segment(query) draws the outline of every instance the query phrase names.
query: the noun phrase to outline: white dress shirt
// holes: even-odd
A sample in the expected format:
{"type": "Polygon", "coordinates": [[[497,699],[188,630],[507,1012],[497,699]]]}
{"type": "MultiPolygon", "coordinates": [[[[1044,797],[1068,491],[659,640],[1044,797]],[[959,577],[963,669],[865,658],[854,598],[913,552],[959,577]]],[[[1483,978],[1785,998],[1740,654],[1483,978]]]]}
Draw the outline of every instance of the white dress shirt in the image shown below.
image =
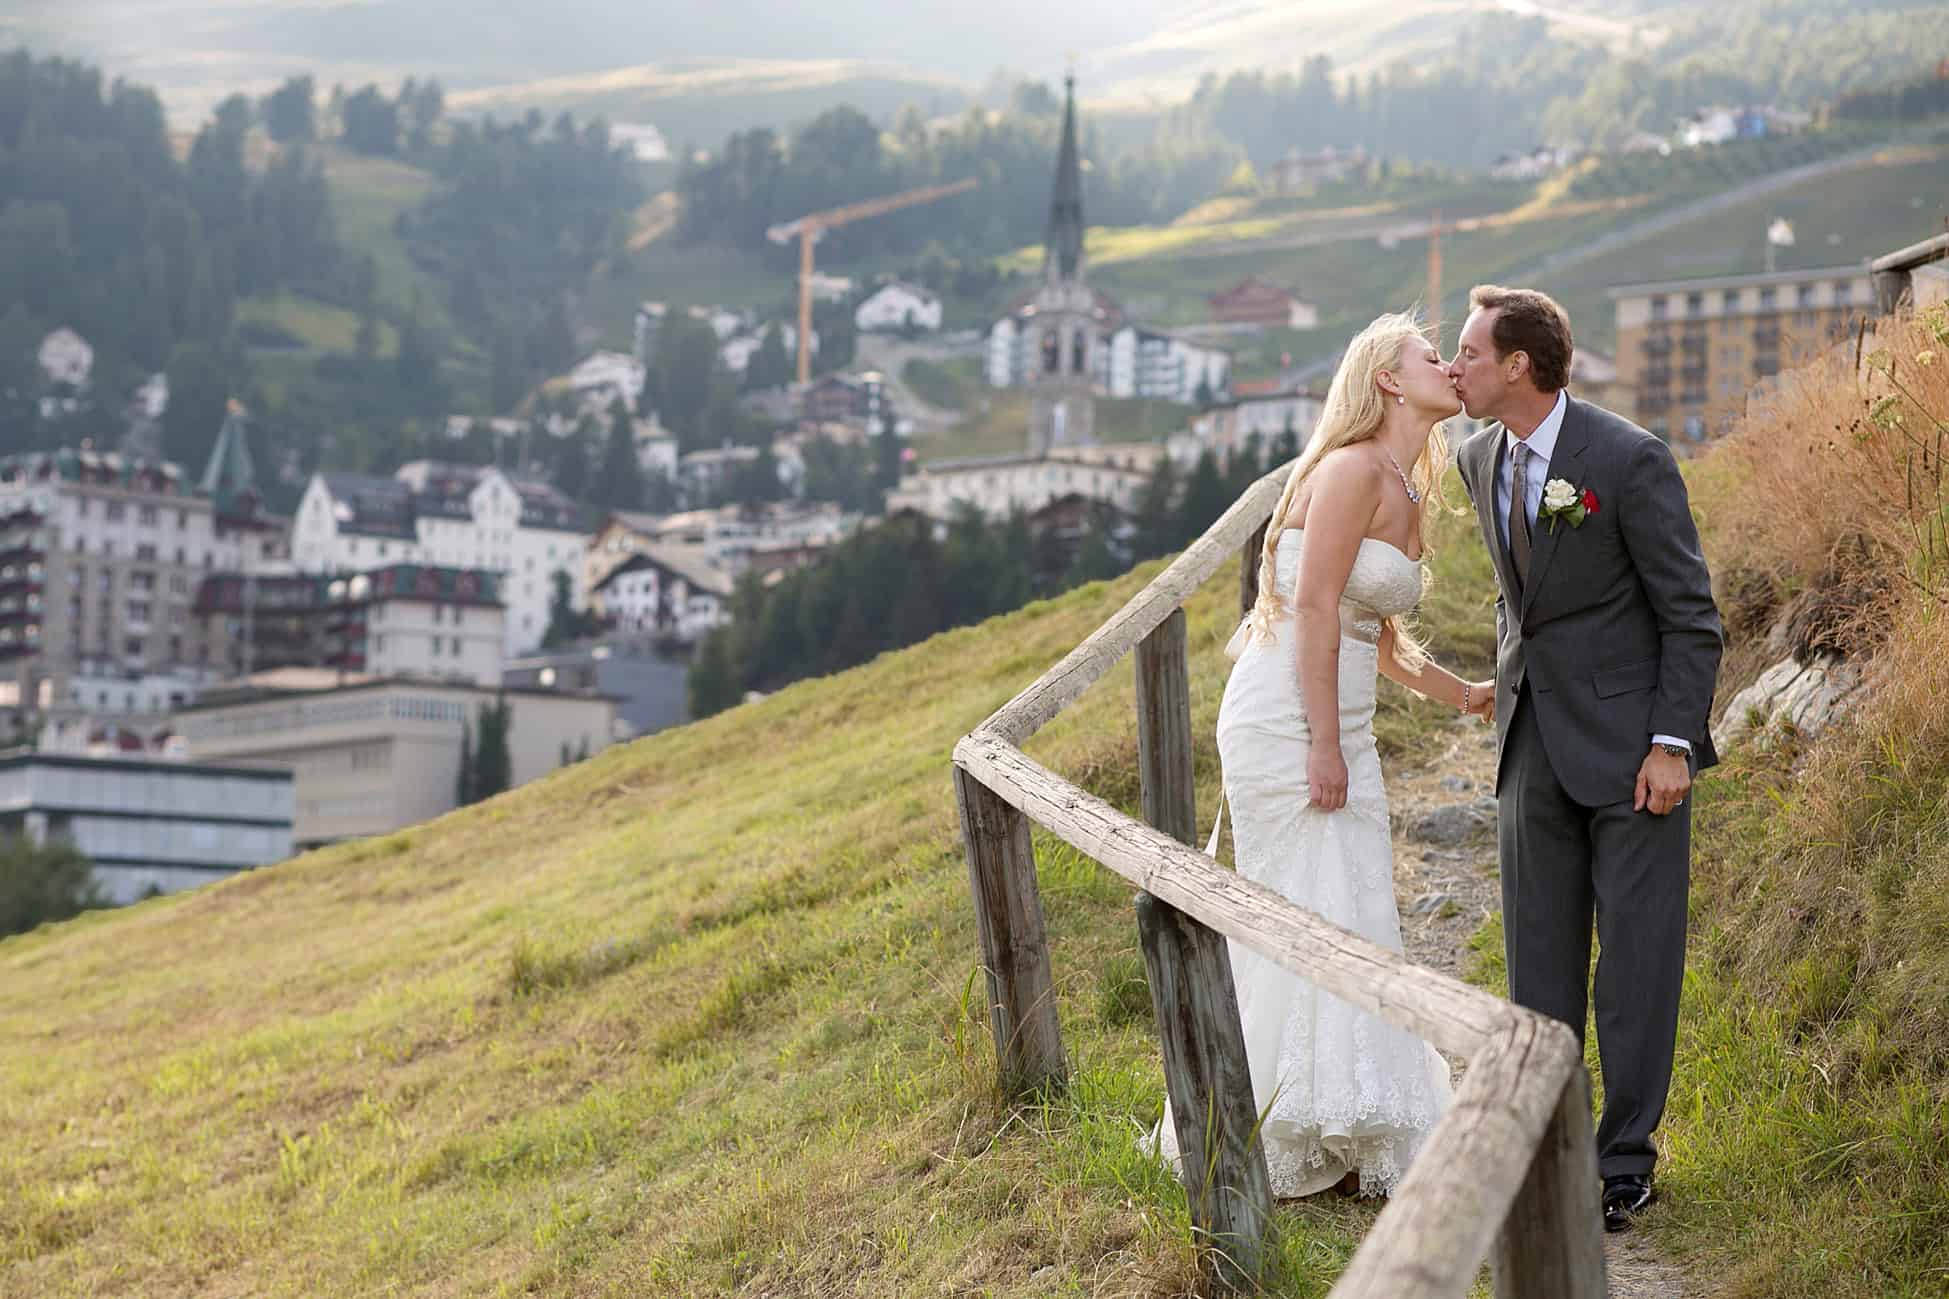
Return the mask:
{"type": "MultiPolygon", "coordinates": [[[[1567,392],[1560,390],[1555,404],[1539,425],[1526,439],[1520,438],[1505,427],[1504,446],[1496,486],[1496,517],[1503,544],[1508,545],[1508,521],[1513,482],[1515,447],[1526,444],[1530,453],[1525,482],[1525,509],[1533,531],[1538,517],[1550,461],[1560,434],[1567,407],[1567,392]]],[[[1656,734],[1650,738],[1653,744],[1675,744],[1691,751],[1691,743],[1680,737],[1656,734]]]]}

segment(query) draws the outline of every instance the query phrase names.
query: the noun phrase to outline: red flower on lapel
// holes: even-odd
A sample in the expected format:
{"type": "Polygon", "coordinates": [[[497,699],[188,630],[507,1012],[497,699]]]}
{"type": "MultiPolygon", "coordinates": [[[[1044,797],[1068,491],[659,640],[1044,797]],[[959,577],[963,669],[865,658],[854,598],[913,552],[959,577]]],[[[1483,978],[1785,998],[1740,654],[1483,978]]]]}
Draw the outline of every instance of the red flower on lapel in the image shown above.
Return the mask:
{"type": "Polygon", "coordinates": [[[1591,514],[1599,513],[1600,507],[1598,498],[1593,490],[1586,488],[1582,495],[1582,503],[1586,513],[1591,514]]]}

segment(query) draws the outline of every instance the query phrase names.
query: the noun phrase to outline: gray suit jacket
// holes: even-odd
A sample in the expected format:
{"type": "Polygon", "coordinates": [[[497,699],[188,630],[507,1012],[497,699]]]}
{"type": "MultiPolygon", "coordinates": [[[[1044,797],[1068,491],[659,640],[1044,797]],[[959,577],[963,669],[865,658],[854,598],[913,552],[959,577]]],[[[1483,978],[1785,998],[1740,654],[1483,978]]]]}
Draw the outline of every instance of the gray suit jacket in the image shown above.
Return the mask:
{"type": "Polygon", "coordinates": [[[1707,724],[1722,648],[1722,629],[1683,481],[1667,445],[1611,411],[1570,398],[1547,475],[1595,492],[1599,508],[1579,526],[1539,519],[1534,529],[1529,582],[1521,591],[1494,511],[1505,438],[1503,425],[1493,423],[1463,444],[1457,461],[1499,576],[1497,692],[1498,767],[1520,687],[1527,680],[1549,763],[1569,796],[1588,807],[1630,800],[1653,733],[1689,739],[1698,768],[1717,762],[1707,724]]]}

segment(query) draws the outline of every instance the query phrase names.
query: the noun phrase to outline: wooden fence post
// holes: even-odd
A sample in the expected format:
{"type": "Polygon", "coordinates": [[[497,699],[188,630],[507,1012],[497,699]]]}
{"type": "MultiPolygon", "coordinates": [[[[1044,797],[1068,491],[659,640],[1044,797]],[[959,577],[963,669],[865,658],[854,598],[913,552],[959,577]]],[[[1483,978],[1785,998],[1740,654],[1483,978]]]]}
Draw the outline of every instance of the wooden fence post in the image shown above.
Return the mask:
{"type": "Polygon", "coordinates": [[[1239,588],[1241,619],[1249,614],[1258,597],[1258,580],[1263,548],[1270,523],[1269,519],[1251,535],[1242,548],[1239,588]]]}
{"type": "MultiPolygon", "coordinates": [[[[1160,1035],[1167,1088],[1193,1226],[1204,1246],[1212,1279],[1228,1289],[1248,1289],[1260,1273],[1265,1232],[1271,1213],[1271,1195],[1226,941],[1221,935],[1148,894],[1139,893],[1136,907],[1141,941],[1160,1035]]],[[[1185,615],[1180,607],[1138,645],[1136,657],[1139,750],[1144,814],[1150,824],[1187,844],[1196,844],[1196,828],[1185,615]]]]}
{"type": "Polygon", "coordinates": [[[1055,1000],[1045,922],[1039,894],[1028,818],[957,765],[953,770],[987,985],[1002,1088],[1011,1096],[1024,1096],[1046,1085],[1062,1085],[1067,1075],[1055,1000]]]}
{"type": "Polygon", "coordinates": [[[1497,1240],[1492,1256],[1497,1299],[1604,1299],[1606,1292],[1605,1262],[1600,1225],[1600,1189],[1591,1116],[1591,1091],[1587,1071],[1579,1064],[1570,1075],[1497,1240]]]}

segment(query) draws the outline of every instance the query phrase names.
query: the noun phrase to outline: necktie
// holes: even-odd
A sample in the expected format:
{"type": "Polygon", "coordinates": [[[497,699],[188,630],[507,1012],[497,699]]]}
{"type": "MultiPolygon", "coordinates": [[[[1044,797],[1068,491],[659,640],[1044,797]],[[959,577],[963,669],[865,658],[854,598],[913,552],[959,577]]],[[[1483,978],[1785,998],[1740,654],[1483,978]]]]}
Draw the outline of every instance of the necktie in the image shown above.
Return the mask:
{"type": "Polygon", "coordinates": [[[1512,561],[1520,584],[1527,585],[1531,554],[1531,537],[1527,506],[1527,484],[1528,462],[1532,453],[1524,443],[1519,442],[1514,450],[1511,497],[1507,527],[1512,561]]]}

